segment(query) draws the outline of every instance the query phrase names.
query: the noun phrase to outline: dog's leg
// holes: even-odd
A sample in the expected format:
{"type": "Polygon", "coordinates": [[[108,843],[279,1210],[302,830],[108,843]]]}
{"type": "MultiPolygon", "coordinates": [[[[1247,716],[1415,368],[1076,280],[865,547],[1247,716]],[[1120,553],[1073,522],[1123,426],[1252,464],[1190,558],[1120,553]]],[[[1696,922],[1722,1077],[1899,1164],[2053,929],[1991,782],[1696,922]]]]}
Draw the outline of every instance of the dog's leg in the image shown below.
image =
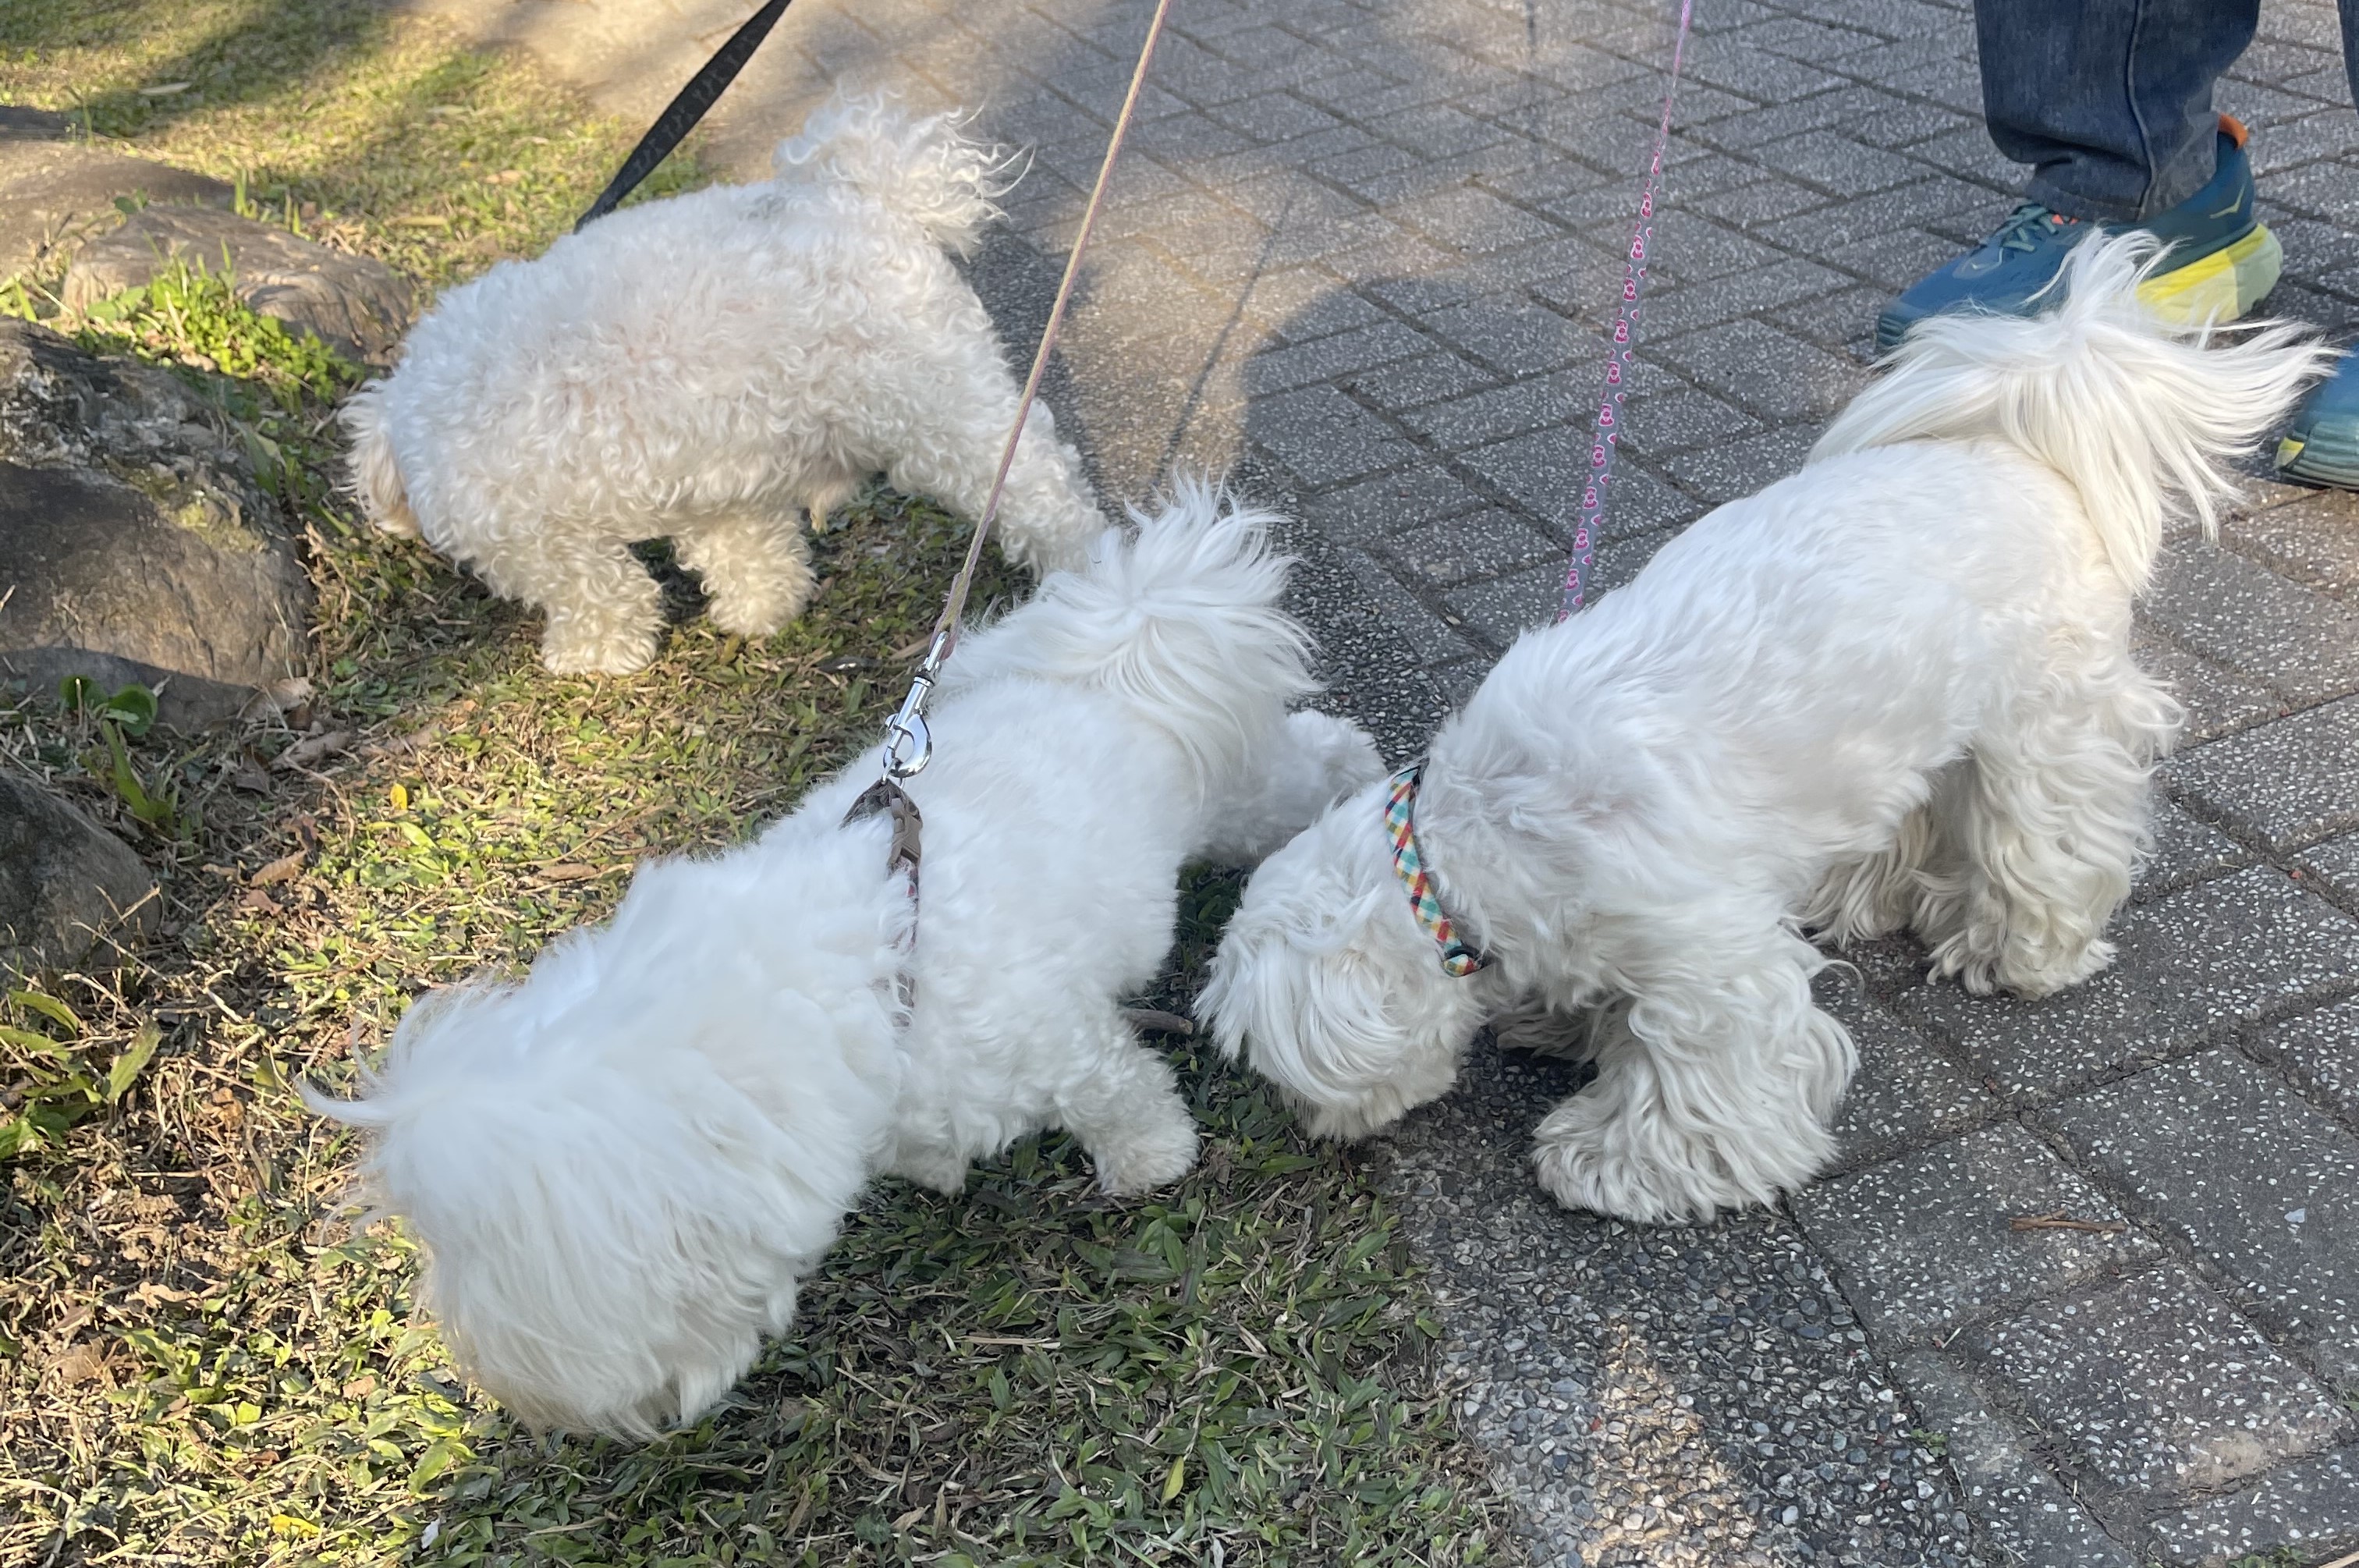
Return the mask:
{"type": "Polygon", "coordinates": [[[681,528],[674,537],[680,561],[700,575],[711,598],[711,618],[723,631],[753,638],[767,637],[800,615],[812,591],[809,545],[800,528],[791,522],[756,513],[709,518],[681,528]]]}
{"type": "Polygon", "coordinates": [[[1095,1029],[1096,1040],[1071,1084],[1059,1092],[1057,1105],[1062,1125],[1075,1135],[1093,1160],[1102,1189],[1113,1195],[1140,1194],[1176,1181],[1195,1164],[1199,1130],[1180,1092],[1174,1072],[1166,1057],[1143,1046],[1121,1014],[1111,1009],[1095,1029]]]}
{"type": "Polygon", "coordinates": [[[541,661],[559,674],[625,674],[643,668],[655,658],[663,625],[660,588],[623,543],[561,536],[546,528],[518,530],[535,549],[505,548],[469,559],[468,565],[500,596],[520,601],[544,611],[541,661]]]}
{"type": "MultiPolygon", "coordinates": [[[[1808,898],[1799,915],[1801,924],[1839,946],[1885,937],[1911,923],[1929,898],[1956,885],[1958,852],[1942,829],[1948,820],[1940,798],[1941,783],[1937,780],[1935,796],[1904,817],[1889,844],[1876,851],[1832,865],[1808,898]]],[[[1942,778],[1963,772],[1966,764],[1954,764],[1942,778]]]]}
{"type": "Polygon", "coordinates": [[[1502,1048],[1577,1062],[1586,1062],[1595,1057],[1611,1026],[1603,1015],[1594,1011],[1571,1012],[1560,1009],[1539,996],[1527,996],[1489,1022],[1495,1038],[1502,1048]]]}
{"type": "MultiPolygon", "coordinates": [[[[887,480],[896,489],[929,496],[968,518],[979,517],[989,495],[1019,395],[995,344],[983,344],[971,353],[935,355],[925,366],[924,395],[913,404],[926,410],[916,440],[904,429],[880,446],[896,454],[888,465],[887,480]]],[[[1080,568],[1106,523],[1081,474],[1077,454],[1056,436],[1053,418],[1045,403],[1036,403],[1026,422],[1010,467],[996,524],[1005,553],[1037,573],[1080,568]]]]}
{"type": "Polygon", "coordinates": [[[1538,1180],[1560,1203],[1637,1222],[1702,1220],[1721,1208],[1767,1203],[1810,1180],[1832,1153],[1825,1125],[1839,1105],[1855,1062],[1855,1051],[1843,1026],[1814,1005],[1810,977],[1824,962],[1814,948],[1757,911],[1735,912],[1718,929],[1657,931],[1647,952],[1621,966],[1633,992],[1629,1007],[1610,1011],[1599,1028],[1597,1081],[1553,1109],[1536,1131],[1538,1180]]]}
{"type": "Polygon", "coordinates": [[[2176,702],[2119,650],[2046,671],[2046,681],[1974,740],[1966,784],[1955,793],[1951,831],[1965,854],[1966,874],[1955,898],[1922,929],[1939,975],[1953,975],[1977,994],[2000,987],[2034,998],[2075,984],[2110,964],[2115,950],[2102,935],[2149,848],[2148,779],[2152,760],[2169,746],[2180,719],[2176,702]]]}

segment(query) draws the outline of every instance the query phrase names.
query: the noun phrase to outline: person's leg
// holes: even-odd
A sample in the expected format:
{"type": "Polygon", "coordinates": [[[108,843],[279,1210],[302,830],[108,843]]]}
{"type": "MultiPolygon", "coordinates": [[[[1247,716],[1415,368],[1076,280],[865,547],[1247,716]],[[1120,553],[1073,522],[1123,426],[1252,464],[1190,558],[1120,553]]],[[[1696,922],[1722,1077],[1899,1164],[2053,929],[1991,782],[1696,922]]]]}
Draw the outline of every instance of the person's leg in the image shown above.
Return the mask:
{"type": "MultiPolygon", "coordinates": [[[[2310,394],[2277,450],[2277,463],[2282,476],[2304,482],[2359,490],[2359,352],[2347,353],[2335,374],[2310,394]]],[[[2359,0],[2338,0],[2347,74],[2355,100],[2359,102],[2359,0]]]]}
{"type": "Polygon", "coordinates": [[[2257,26],[2258,0],[1977,0],[1975,10],[1987,126],[1995,144],[2007,158],[2035,167],[2026,198],[2069,218],[2133,223],[2179,206],[2213,178],[2217,116],[2212,105],[2213,84],[2250,43],[2257,26]]]}
{"type": "Polygon", "coordinates": [[[2025,200],[1980,247],[1919,279],[1886,308],[1877,323],[1877,347],[1888,352],[1923,318],[1962,310],[2025,316],[2043,309],[2064,256],[2096,225],[2149,232],[2166,254],[2140,289],[2140,298],[2167,319],[2190,323],[2234,321],[2253,308],[2277,279],[2281,248],[2256,216],[2245,129],[2211,108],[2215,80],[2250,41],[2257,24],[2257,0],[1977,0],[1976,13],[1989,131],[2002,152],[2036,166],[2025,200]]]}

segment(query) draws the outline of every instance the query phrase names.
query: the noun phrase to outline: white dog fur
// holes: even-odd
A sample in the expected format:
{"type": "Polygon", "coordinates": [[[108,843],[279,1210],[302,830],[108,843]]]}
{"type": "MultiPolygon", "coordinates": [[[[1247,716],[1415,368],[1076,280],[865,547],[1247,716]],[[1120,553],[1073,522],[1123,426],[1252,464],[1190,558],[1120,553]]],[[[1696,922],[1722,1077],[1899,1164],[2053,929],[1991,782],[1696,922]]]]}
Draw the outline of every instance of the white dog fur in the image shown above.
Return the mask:
{"type": "Polygon", "coordinates": [[[2086,243],[2068,260],[2060,305],[2036,321],[1965,315],[1926,321],[1828,430],[1799,474],[1715,511],[1661,550],[1636,581],[1565,623],[1525,634],[1431,745],[1414,822],[1445,909],[1493,964],[1466,979],[1445,975],[1390,863],[1381,784],[1339,804],[1257,872],[1218,953],[1203,1005],[1223,1044],[1279,1083],[1321,1135],[1364,1136],[1446,1091],[1476,1029],[1503,1016],[1524,1043],[1546,1042],[1588,1008],[1596,1080],[1551,1111],[1537,1130],[1538,1179],[1562,1203],[1645,1222],[1690,1219],[1773,1197],[1810,1179],[1832,1153],[1828,1127],[1855,1063],[1851,1039],[1810,996],[1821,956],[1797,927],[1847,941],[1908,927],[1968,989],[2039,996],[2084,979],[2113,958],[2103,933],[2148,846],[2147,774],[2180,722],[2175,701],[2130,658],[2131,611],[2174,516],[2211,524],[2232,483],[2222,463],[2268,429],[2332,356],[2284,326],[2238,332],[2223,344],[2155,322],[2134,299],[2148,241],[2086,243]]]}
{"type": "MultiPolygon", "coordinates": [[[[408,335],[398,367],[345,404],[353,488],[375,527],[411,535],[471,569],[496,593],[544,610],[543,660],[557,672],[629,672],[653,659],[662,626],[659,588],[626,547],[667,536],[712,593],[712,617],[724,631],[764,637],[800,614],[812,588],[803,517],[817,524],[874,473],[972,518],[983,509],[1020,396],[984,307],[944,252],[968,253],[993,215],[1004,159],[959,135],[954,116],[908,117],[876,97],[837,95],[777,149],[773,181],[707,190],[619,211],[556,243],[538,260],[506,263],[445,295],[408,335]]],[[[1045,406],[1035,405],[1011,469],[997,526],[1007,554],[1038,572],[1077,566],[1106,522],[1045,406]]]]}
{"type": "Polygon", "coordinates": [[[915,920],[905,880],[887,873],[885,820],[841,821],[875,773],[867,760],[824,785],[754,842],[713,857],[663,860],[641,868],[611,921],[551,943],[520,984],[469,983],[413,1005],[361,1101],[314,1105],[372,1134],[363,1178],[381,1208],[405,1215],[430,1255],[422,1297],[475,1380],[531,1423],[643,1435],[710,1407],[749,1367],[762,1335],[788,1330],[797,1294],[872,1175],[885,1171],[956,1193],[973,1161],[1044,1127],[1074,1132],[1109,1193],[1136,1193],[1178,1179],[1194,1161],[1198,1134],[1166,1059],[1139,1043],[1118,1004],[1152,980],[1173,936],[1180,866],[1193,855],[1256,858],[1382,769],[1373,745],[1353,724],[1286,707],[1310,690],[1304,633],[1275,606],[1287,567],[1265,548],[1266,518],[1193,486],[1132,536],[1107,531],[1084,572],[1051,574],[1032,601],[961,642],[931,719],[934,760],[907,786],[923,813],[923,855],[915,920]],[[897,978],[914,982],[914,1011],[901,1010],[897,978]]]}

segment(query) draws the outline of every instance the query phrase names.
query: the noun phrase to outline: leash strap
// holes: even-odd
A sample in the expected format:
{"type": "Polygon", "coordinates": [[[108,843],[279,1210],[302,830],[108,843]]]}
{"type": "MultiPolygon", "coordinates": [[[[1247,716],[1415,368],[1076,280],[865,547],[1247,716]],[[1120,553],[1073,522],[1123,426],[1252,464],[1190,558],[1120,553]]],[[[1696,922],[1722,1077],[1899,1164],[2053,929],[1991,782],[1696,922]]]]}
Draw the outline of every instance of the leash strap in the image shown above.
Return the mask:
{"type": "Polygon", "coordinates": [[[1172,0],[1158,0],[1035,355],[987,499],[929,642],[903,704],[887,724],[882,768],[886,780],[908,778],[922,770],[930,757],[930,740],[922,716],[942,666],[951,653],[984,547],[993,526],[1016,449],[1037,396],[1115,164],[1135,114],[1172,0]]]}
{"type": "MultiPolygon", "coordinates": [[[[906,874],[913,917],[906,950],[913,953],[919,877],[922,818],[915,802],[892,778],[883,778],[868,787],[854,800],[839,824],[847,827],[870,816],[887,815],[891,824],[887,863],[888,873],[906,874]]],[[[898,973],[896,982],[897,999],[903,1010],[915,1009],[916,984],[914,975],[905,967],[898,973]]]]}
{"type": "Polygon", "coordinates": [[[1464,977],[1487,967],[1488,961],[1457,936],[1453,923],[1442,910],[1430,872],[1425,867],[1413,828],[1413,807],[1423,764],[1409,767],[1394,776],[1385,809],[1385,820],[1391,841],[1393,864],[1408,892],[1414,917],[1440,948],[1441,969],[1453,977],[1464,977]]]}
{"type": "Polygon", "coordinates": [[[668,105],[630,154],[610,183],[573,227],[575,232],[610,212],[655,169],[701,119],[749,60],[787,8],[791,0],[770,0],[743,24],[668,105]]]}
{"type": "Polygon", "coordinates": [[[1557,621],[1560,623],[1582,608],[1593,574],[1594,545],[1603,515],[1618,438],[1627,368],[1632,365],[1658,191],[1684,51],[1690,27],[1692,0],[1681,0],[1675,46],[1655,145],[1626,259],[1620,304],[1611,329],[1603,388],[1593,430],[1593,447],[1557,621]]]}

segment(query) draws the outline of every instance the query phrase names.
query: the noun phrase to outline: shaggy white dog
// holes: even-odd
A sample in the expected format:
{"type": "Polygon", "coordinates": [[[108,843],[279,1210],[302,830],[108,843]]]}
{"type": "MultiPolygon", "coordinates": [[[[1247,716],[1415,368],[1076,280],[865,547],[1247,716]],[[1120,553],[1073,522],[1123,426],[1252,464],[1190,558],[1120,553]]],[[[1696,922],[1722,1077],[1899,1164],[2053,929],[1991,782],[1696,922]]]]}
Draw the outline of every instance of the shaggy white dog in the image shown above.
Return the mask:
{"type": "Polygon", "coordinates": [[[364,1100],[314,1105],[374,1133],[363,1176],[379,1205],[407,1217],[430,1255],[422,1297],[475,1379],[527,1421],[637,1434],[697,1416],[745,1371],[763,1334],[788,1328],[797,1293],[872,1175],[885,1171],[956,1193],[971,1161],[1049,1126],[1074,1132],[1109,1193],[1136,1193],[1178,1179],[1194,1161],[1198,1135],[1166,1059],[1139,1043],[1119,1004],[1152,979],[1173,937],[1179,868],[1193,855],[1259,856],[1382,768],[1372,744],[1346,722],[1285,708],[1310,689],[1304,634],[1275,607],[1286,565],[1265,550],[1265,517],[1191,488],[1132,537],[1107,532],[1084,572],[1051,574],[1033,601],[961,643],[931,718],[934,760],[907,786],[923,815],[919,898],[888,866],[886,819],[842,820],[875,776],[867,761],[813,791],[795,813],[739,849],[642,867],[610,923],[553,942],[520,984],[473,983],[421,998],[403,1019],[364,1100]]]}
{"type": "MultiPolygon", "coordinates": [[[[984,309],[944,253],[970,251],[991,216],[1002,159],[958,135],[953,116],[910,119],[875,97],[838,96],[777,148],[772,182],[709,190],[619,211],[556,243],[538,260],[505,263],[445,296],[408,335],[397,370],[351,397],[341,416],[353,441],[353,486],[378,528],[413,535],[475,572],[495,592],[544,610],[543,661],[558,672],[630,672],[654,658],[662,625],[658,587],[626,547],[667,536],[708,588],[715,624],[747,637],[766,637],[800,613],[812,589],[802,516],[816,525],[872,474],[971,517],[984,506],[1020,396],[984,309]]],[[[1017,449],[997,523],[1006,553],[1036,572],[1077,566],[1106,522],[1045,406],[1035,406],[1017,449]]]]}
{"type": "Polygon", "coordinates": [[[1340,804],[1266,862],[1223,939],[1203,1003],[1225,1050],[1245,1050],[1306,1112],[1317,1133],[1355,1137],[1442,1093],[1486,1019],[1557,1018],[1559,1040],[1596,1060],[1592,1083],[1539,1124],[1535,1158],[1541,1184],[1565,1204],[1650,1222],[1763,1202],[1811,1178],[1854,1063],[1852,1040],[1810,990],[1825,960],[1797,928],[1866,938],[1907,925],[1925,942],[1939,974],[2032,997],[2071,985],[2110,961],[2103,939],[2148,844],[2147,776],[2180,713],[2166,691],[2132,663],[2131,602],[2147,583],[2169,518],[2190,514],[2207,527],[2232,486],[2222,463],[2276,422],[2329,358],[2289,328],[2242,332],[2223,345],[2156,323],[2135,302],[2142,241],[2084,244],[2054,313],[2031,321],[1962,315],[1918,326],[1888,368],[1824,433],[1807,467],[1758,495],[1719,508],[1665,547],[1633,583],[1568,622],[1525,635],[1434,740],[1414,803],[1414,830],[1440,903],[1489,966],[1462,978],[1411,912],[1375,786],[1340,804]],[[1571,1019],[1600,1009],[1585,1039],[1565,1040],[1571,1019]]]}

